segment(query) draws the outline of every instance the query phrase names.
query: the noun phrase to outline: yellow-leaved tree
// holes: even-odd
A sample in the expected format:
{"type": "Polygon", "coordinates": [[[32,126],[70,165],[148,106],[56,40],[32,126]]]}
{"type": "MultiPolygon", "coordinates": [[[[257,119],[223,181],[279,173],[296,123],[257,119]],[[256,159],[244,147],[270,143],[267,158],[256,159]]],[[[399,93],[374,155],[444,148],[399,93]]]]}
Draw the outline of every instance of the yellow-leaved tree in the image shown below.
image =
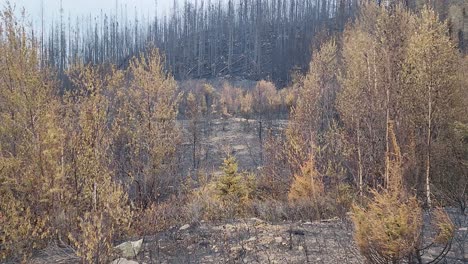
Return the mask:
{"type": "Polygon", "coordinates": [[[63,203],[63,184],[64,180],[63,163],[61,159],[63,151],[62,144],[64,133],[57,123],[58,119],[59,100],[55,93],[56,87],[47,68],[40,70],[36,44],[28,37],[25,29],[14,15],[14,10],[8,6],[1,14],[0,37],[0,150],[0,260],[8,256],[19,261],[29,256],[33,250],[42,247],[49,238],[54,235],[55,231],[54,227],[58,221],[57,216],[63,203]]]}
{"type": "Polygon", "coordinates": [[[117,90],[113,105],[115,109],[115,118],[113,126],[114,136],[113,150],[114,156],[114,165],[119,177],[126,186],[131,199],[144,207],[150,203],[160,199],[162,195],[174,191],[173,187],[178,185],[180,179],[174,177],[177,167],[176,161],[177,147],[180,141],[180,134],[176,122],[178,104],[180,97],[176,83],[173,77],[165,72],[163,59],[156,48],[149,48],[148,52],[132,59],[126,74],[125,86],[117,90]]]}
{"type": "Polygon", "coordinates": [[[68,206],[65,212],[70,227],[68,237],[76,247],[78,255],[88,262],[100,263],[108,261],[108,257],[112,255],[112,242],[121,235],[127,232],[129,227],[132,216],[127,200],[127,195],[115,175],[111,161],[112,157],[111,153],[112,133],[110,122],[110,101],[107,95],[119,82],[121,74],[111,68],[110,72],[102,67],[79,64],[71,68],[68,72],[68,76],[73,86],[73,91],[64,96],[63,125],[64,129],[67,133],[65,152],[65,170],[66,186],[68,191],[66,197],[68,206]]]}
{"type": "MultiPolygon", "coordinates": [[[[444,131],[440,128],[453,126],[457,116],[457,111],[464,108],[460,101],[462,97],[457,82],[457,67],[459,60],[455,47],[448,35],[448,28],[446,24],[440,21],[435,11],[425,6],[417,18],[417,28],[415,33],[410,36],[404,67],[405,84],[403,106],[412,114],[407,117],[421,140],[416,141],[416,146],[420,155],[424,157],[420,165],[424,170],[424,185],[426,204],[430,207],[432,203],[431,181],[435,172],[439,174],[444,172],[434,170],[433,160],[434,156],[443,157],[450,154],[442,152],[444,148],[439,148],[439,153],[435,153],[434,148],[438,144],[448,145],[444,141],[451,137],[447,133],[449,129],[444,131]]],[[[445,151],[451,152],[449,146],[445,151]]]]}
{"type": "MultiPolygon", "coordinates": [[[[289,124],[286,131],[289,159],[293,169],[292,173],[298,172],[303,164],[307,162],[308,157],[312,154],[317,162],[314,166],[322,173],[326,173],[328,165],[335,171],[341,171],[342,167],[341,163],[343,158],[336,154],[341,151],[336,151],[340,146],[340,140],[326,140],[327,134],[336,133],[337,112],[335,102],[339,86],[337,78],[338,70],[338,48],[334,39],[326,42],[315,52],[310,64],[308,73],[304,77],[302,85],[298,92],[297,106],[292,111],[289,124]]],[[[343,176],[339,173],[334,173],[331,177],[338,176],[343,176]]]]}

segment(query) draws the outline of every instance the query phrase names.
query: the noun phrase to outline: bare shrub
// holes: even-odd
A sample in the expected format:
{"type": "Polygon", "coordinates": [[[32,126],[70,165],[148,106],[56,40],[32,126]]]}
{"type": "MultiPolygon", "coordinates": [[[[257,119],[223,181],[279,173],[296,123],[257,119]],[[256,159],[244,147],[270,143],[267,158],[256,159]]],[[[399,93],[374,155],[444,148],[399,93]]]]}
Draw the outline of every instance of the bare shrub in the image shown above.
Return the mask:
{"type": "Polygon", "coordinates": [[[33,249],[43,246],[42,241],[49,233],[47,226],[48,217],[36,218],[33,213],[30,207],[26,207],[19,201],[11,196],[11,194],[7,194],[0,189],[1,205],[9,210],[0,210],[0,259],[11,257],[24,260],[28,258],[32,252],[33,249]]]}
{"type": "Polygon", "coordinates": [[[133,231],[135,235],[142,236],[149,234],[154,234],[168,229],[173,226],[178,225],[183,222],[184,222],[186,218],[185,213],[183,210],[186,199],[173,196],[168,200],[160,203],[153,203],[145,209],[141,210],[135,214],[135,222],[133,226],[133,231]]]}
{"type": "Polygon", "coordinates": [[[328,215],[332,216],[345,217],[352,207],[353,202],[356,200],[356,191],[348,184],[344,183],[340,183],[327,194],[329,202],[330,200],[329,206],[327,211],[328,215]]]}
{"type": "Polygon", "coordinates": [[[257,217],[264,220],[272,222],[277,222],[289,219],[290,217],[290,212],[289,207],[287,202],[269,199],[264,200],[254,200],[252,203],[252,213],[257,217]]]}
{"type": "Polygon", "coordinates": [[[264,163],[258,179],[257,193],[262,199],[287,200],[287,195],[291,181],[290,170],[290,164],[284,143],[284,139],[280,136],[269,136],[265,143],[265,154],[264,163]]]}
{"type": "Polygon", "coordinates": [[[445,244],[450,243],[455,233],[455,226],[445,210],[439,207],[434,210],[433,215],[432,225],[436,228],[435,229],[436,234],[433,240],[434,242],[435,243],[444,245],[445,244]]]}
{"type": "Polygon", "coordinates": [[[212,184],[205,186],[201,187],[193,191],[189,197],[189,201],[185,207],[187,218],[192,222],[198,222],[202,220],[207,220],[211,221],[220,220],[224,218],[231,218],[235,216],[236,212],[235,207],[230,206],[226,207],[222,201],[218,199],[214,191],[213,185],[212,184]]]}
{"type": "Polygon", "coordinates": [[[113,253],[112,243],[113,237],[114,227],[107,222],[104,215],[99,212],[87,212],[83,218],[80,218],[79,227],[79,233],[76,238],[72,235],[68,236],[76,248],[76,253],[85,261],[89,263],[104,263],[110,261],[113,253]]]}

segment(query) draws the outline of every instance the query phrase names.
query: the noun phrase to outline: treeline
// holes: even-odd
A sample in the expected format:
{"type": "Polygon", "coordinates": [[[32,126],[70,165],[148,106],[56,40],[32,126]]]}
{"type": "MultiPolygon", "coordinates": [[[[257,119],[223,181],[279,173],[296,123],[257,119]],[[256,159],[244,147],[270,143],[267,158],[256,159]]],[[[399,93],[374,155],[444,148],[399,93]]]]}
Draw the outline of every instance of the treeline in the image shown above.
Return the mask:
{"type": "MultiPolygon", "coordinates": [[[[354,0],[248,0],[210,1],[185,1],[181,7],[175,2],[170,14],[163,17],[146,17],[129,11],[116,3],[115,13],[75,18],[66,17],[62,9],[59,21],[55,21],[40,30],[41,56],[45,64],[64,70],[78,61],[96,64],[110,62],[122,67],[126,66],[130,58],[144,50],[148,43],[154,43],[166,57],[167,67],[177,79],[200,78],[211,78],[221,76],[235,76],[255,80],[267,79],[283,86],[291,81],[291,72],[298,71],[305,74],[311,54],[311,46],[316,46],[326,35],[342,31],[346,22],[357,14],[360,1],[354,0]]],[[[450,20],[453,38],[459,41],[461,49],[466,50],[466,12],[461,12],[463,3],[447,4],[442,1],[430,1],[440,13],[450,20]]],[[[415,9],[421,8],[424,1],[402,1],[409,7],[415,9]]],[[[383,1],[381,5],[397,3],[401,1],[383,1]]]]}
{"type": "Polygon", "coordinates": [[[342,29],[346,20],[354,14],[358,6],[357,1],[301,0],[253,0],[203,1],[186,1],[180,8],[176,1],[169,15],[163,17],[129,16],[127,10],[117,6],[114,14],[101,14],[100,16],[77,19],[75,24],[61,15],[60,20],[52,25],[46,36],[42,49],[48,65],[64,69],[78,60],[95,63],[111,62],[120,65],[125,65],[132,56],[145,49],[147,43],[151,42],[157,45],[165,55],[168,66],[178,79],[195,78],[203,78],[232,75],[259,80],[264,77],[273,80],[287,80],[290,72],[294,67],[301,68],[307,65],[310,55],[310,43],[317,32],[324,28],[335,30],[342,29]]]}

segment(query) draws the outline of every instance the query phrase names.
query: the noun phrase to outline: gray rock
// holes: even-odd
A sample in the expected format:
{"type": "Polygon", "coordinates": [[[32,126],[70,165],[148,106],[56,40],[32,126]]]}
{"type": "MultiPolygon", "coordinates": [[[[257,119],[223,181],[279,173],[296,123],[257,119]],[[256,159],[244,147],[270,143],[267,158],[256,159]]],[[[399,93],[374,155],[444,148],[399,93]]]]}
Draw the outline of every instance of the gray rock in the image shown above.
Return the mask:
{"type": "Polygon", "coordinates": [[[140,264],[137,262],[132,260],[128,260],[125,258],[119,258],[110,263],[113,264],[140,264]]]}
{"type": "Polygon", "coordinates": [[[255,237],[251,237],[246,241],[248,242],[252,242],[257,240],[257,238],[255,237]]]}
{"type": "Polygon", "coordinates": [[[115,247],[115,249],[119,250],[120,252],[120,256],[124,258],[133,258],[137,256],[141,249],[143,239],[136,241],[131,241],[125,242],[115,247]]]}
{"type": "Polygon", "coordinates": [[[186,224],[182,226],[179,228],[179,231],[182,231],[187,229],[191,227],[190,226],[189,224],[186,224]]]}
{"type": "Polygon", "coordinates": [[[282,237],[275,237],[275,242],[277,243],[281,243],[283,241],[282,237]]]}
{"type": "Polygon", "coordinates": [[[228,231],[232,231],[236,229],[236,226],[235,226],[231,224],[225,224],[224,226],[224,230],[225,229],[228,231]]]}

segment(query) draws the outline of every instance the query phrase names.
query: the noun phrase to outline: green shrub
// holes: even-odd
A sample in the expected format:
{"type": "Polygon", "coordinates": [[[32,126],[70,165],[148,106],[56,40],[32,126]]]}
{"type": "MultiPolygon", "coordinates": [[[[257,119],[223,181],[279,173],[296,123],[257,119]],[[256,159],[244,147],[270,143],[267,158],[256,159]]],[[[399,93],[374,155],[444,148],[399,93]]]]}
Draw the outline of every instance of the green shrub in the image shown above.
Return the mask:
{"type": "Polygon", "coordinates": [[[190,198],[190,202],[186,205],[187,212],[192,221],[196,221],[201,219],[214,220],[225,218],[232,218],[238,216],[244,216],[250,211],[252,202],[256,187],[255,177],[244,172],[238,172],[238,165],[236,159],[229,155],[224,161],[221,168],[222,174],[214,177],[211,181],[204,183],[198,188],[192,191],[190,198]]]}

